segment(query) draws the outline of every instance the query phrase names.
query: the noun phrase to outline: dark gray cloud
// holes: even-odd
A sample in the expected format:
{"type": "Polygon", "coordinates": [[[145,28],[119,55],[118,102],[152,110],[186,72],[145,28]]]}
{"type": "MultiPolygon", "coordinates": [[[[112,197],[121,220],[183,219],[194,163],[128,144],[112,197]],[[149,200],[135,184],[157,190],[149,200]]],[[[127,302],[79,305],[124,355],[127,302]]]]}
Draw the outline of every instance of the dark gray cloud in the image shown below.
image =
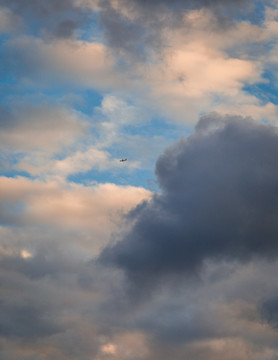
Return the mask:
{"type": "Polygon", "coordinates": [[[238,0],[234,1],[230,0],[223,1],[219,0],[200,0],[196,1],[192,0],[176,0],[172,1],[162,0],[131,0],[122,4],[132,13],[136,13],[136,17],[132,19],[126,17],[121,8],[117,10],[112,6],[110,1],[104,0],[100,4],[99,23],[103,29],[106,40],[112,48],[123,51],[125,55],[125,62],[127,55],[132,55],[132,61],[139,58],[141,60],[148,57],[150,51],[156,50],[159,54],[159,50],[168,45],[163,42],[162,29],[173,28],[177,28],[186,26],[183,16],[184,12],[195,9],[208,8],[215,13],[215,23],[211,26],[219,28],[231,23],[231,20],[239,14],[249,16],[253,16],[252,7],[248,6],[253,1],[247,0],[238,0]]]}
{"type": "Polygon", "coordinates": [[[150,7],[151,6],[166,6],[166,7],[175,9],[176,8],[183,8],[187,9],[190,8],[211,7],[222,6],[220,7],[229,6],[237,6],[246,4],[250,2],[250,0],[195,0],[175,0],[171,1],[167,0],[132,0],[136,3],[141,5],[142,6],[150,7]]]}
{"type": "Polygon", "coordinates": [[[3,6],[8,6],[13,9],[22,13],[23,11],[31,10],[44,17],[50,16],[56,13],[59,13],[75,8],[75,0],[50,0],[46,2],[42,0],[0,0],[0,4],[3,6]]]}
{"type": "Polygon", "coordinates": [[[0,0],[0,5],[10,8],[15,13],[26,18],[26,26],[28,24],[33,30],[37,29],[49,32],[58,37],[71,37],[76,29],[83,26],[89,18],[88,10],[78,4],[73,0],[51,0],[47,1],[27,0],[0,0]]]}
{"type": "Polygon", "coordinates": [[[56,323],[55,325],[54,319],[49,319],[50,317],[48,311],[39,307],[38,304],[19,303],[17,304],[11,304],[0,301],[0,336],[9,337],[18,337],[30,339],[33,338],[37,338],[51,335],[63,331],[56,323]]]}
{"type": "Polygon", "coordinates": [[[116,11],[110,7],[107,7],[101,11],[99,15],[99,22],[104,32],[104,36],[106,40],[113,49],[124,50],[126,53],[135,55],[141,59],[144,59],[147,55],[148,46],[155,46],[155,41],[159,41],[159,37],[156,30],[157,26],[150,26],[144,20],[144,25],[140,22],[129,21],[116,11]]]}
{"type": "Polygon", "coordinates": [[[77,25],[75,21],[71,19],[67,19],[62,21],[56,26],[55,33],[55,35],[58,37],[71,37],[77,27],[77,25]]]}
{"type": "Polygon", "coordinates": [[[152,284],[169,275],[192,274],[198,271],[206,259],[233,259],[245,261],[255,257],[276,258],[278,251],[278,225],[277,221],[278,209],[278,135],[276,127],[258,124],[249,119],[228,116],[223,118],[213,114],[201,119],[197,125],[194,133],[186,139],[182,139],[165,151],[156,163],[156,176],[162,192],[154,196],[151,202],[139,206],[132,214],[135,224],[130,232],[119,242],[103,251],[100,257],[100,262],[122,268],[132,282],[143,284],[152,284]]]}
{"type": "MultiPolygon", "coordinates": [[[[180,0],[169,1],[163,0],[154,0],[150,1],[140,0],[123,1],[117,10],[110,0],[103,0],[99,2],[99,10],[96,15],[92,8],[73,0],[28,1],[12,0],[0,0],[0,5],[8,7],[15,13],[23,17],[31,33],[62,38],[67,38],[79,34],[76,30],[88,31],[88,25],[98,23],[103,33],[104,39],[112,49],[119,51],[121,56],[119,64],[131,61],[147,59],[151,54],[156,53],[168,46],[163,38],[163,29],[182,27],[186,26],[183,16],[184,12],[194,9],[208,8],[216,14],[215,23],[211,25],[213,28],[227,26],[237,15],[244,16],[253,16],[252,6],[253,0],[228,0],[224,1],[218,0],[188,0],[184,1],[180,0]],[[137,15],[133,18],[126,17],[124,9],[137,15]]],[[[90,32],[89,36],[95,35],[90,32]]]]}
{"type": "MultiPolygon", "coordinates": [[[[146,57],[151,49],[157,49],[162,45],[161,30],[166,27],[174,28],[183,24],[182,16],[183,12],[193,9],[205,8],[209,8],[217,14],[221,24],[228,22],[237,14],[250,10],[247,5],[253,2],[250,0],[238,0],[234,1],[230,0],[223,1],[217,0],[197,0],[199,1],[188,0],[184,1],[180,0],[169,1],[163,0],[151,0],[153,1],[139,0],[123,1],[119,9],[115,9],[110,0],[103,0],[99,2],[98,23],[101,27],[104,33],[104,37],[111,47],[120,50],[124,50],[126,55],[135,55],[132,60],[140,55],[140,59],[146,57]],[[133,19],[128,19],[121,10],[125,7],[138,15],[133,19]]],[[[37,32],[63,38],[72,37],[78,29],[83,29],[96,19],[93,9],[83,4],[73,0],[58,0],[40,1],[0,0],[0,6],[7,7],[24,18],[26,24],[32,33],[37,32]]]]}
{"type": "MultiPolygon", "coordinates": [[[[1,256],[0,265],[1,274],[0,279],[1,284],[0,305],[0,338],[19,338],[26,341],[47,337],[64,331],[64,328],[59,318],[59,307],[55,301],[54,296],[50,296],[51,286],[46,290],[44,285],[37,281],[29,281],[31,280],[39,280],[37,276],[32,277],[29,273],[27,274],[14,266],[15,258],[1,256]],[[10,262],[10,266],[6,265],[10,262]]],[[[38,270],[38,266],[33,269],[33,275],[38,270]]]]}
{"type": "Polygon", "coordinates": [[[273,327],[277,329],[278,329],[278,297],[273,297],[264,301],[263,302],[259,308],[259,310],[263,320],[270,324],[273,327]]]}

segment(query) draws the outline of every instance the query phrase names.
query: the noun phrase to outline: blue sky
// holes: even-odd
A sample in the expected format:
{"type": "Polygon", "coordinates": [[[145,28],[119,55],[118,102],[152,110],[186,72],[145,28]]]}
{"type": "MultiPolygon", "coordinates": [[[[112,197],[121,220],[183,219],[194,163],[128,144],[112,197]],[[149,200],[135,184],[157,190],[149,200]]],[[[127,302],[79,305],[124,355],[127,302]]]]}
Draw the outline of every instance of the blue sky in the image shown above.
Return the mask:
{"type": "Polygon", "coordinates": [[[0,358],[4,360],[150,360],[171,358],[197,360],[274,360],[278,359],[278,288],[276,284],[277,262],[277,149],[278,101],[277,97],[278,41],[278,0],[261,1],[247,0],[173,0],[0,0],[0,281],[3,286],[0,296],[0,358]]]}

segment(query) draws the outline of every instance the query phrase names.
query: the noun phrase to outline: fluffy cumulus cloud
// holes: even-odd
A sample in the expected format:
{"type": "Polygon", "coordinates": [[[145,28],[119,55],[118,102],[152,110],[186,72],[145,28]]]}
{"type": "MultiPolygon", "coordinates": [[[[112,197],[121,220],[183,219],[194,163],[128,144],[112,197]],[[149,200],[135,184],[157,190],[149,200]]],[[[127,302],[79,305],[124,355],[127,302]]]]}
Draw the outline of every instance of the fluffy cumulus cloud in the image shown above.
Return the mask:
{"type": "MultiPolygon", "coordinates": [[[[113,184],[102,184],[89,187],[76,184],[63,185],[54,181],[46,183],[32,180],[21,177],[15,178],[1,177],[1,211],[0,209],[1,223],[4,225],[24,226],[28,228],[34,226],[40,228],[48,227],[62,229],[71,229],[81,233],[84,232],[82,239],[84,239],[84,250],[87,246],[91,254],[97,252],[109,239],[111,232],[115,231],[120,222],[121,216],[137,203],[149,197],[149,192],[142,188],[123,186],[117,186],[113,184]],[[87,236],[91,236],[95,239],[90,241],[87,236]]],[[[31,237],[29,243],[27,238],[27,243],[23,241],[22,250],[25,245],[37,248],[31,237]]],[[[5,246],[9,247],[8,242],[4,242],[5,246]]],[[[11,240],[11,250],[13,247],[13,241],[11,240]]]]}

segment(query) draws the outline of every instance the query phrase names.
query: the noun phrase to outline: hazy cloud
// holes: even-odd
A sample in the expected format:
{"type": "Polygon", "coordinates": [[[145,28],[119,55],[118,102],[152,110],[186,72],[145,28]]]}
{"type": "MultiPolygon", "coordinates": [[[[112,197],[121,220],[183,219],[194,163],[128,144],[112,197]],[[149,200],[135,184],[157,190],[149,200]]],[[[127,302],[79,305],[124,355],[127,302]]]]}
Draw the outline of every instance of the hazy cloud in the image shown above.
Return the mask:
{"type": "Polygon", "coordinates": [[[0,125],[1,133],[0,138],[2,150],[4,148],[12,150],[24,152],[30,150],[45,150],[51,152],[56,151],[62,147],[73,143],[77,137],[81,137],[87,126],[85,119],[76,111],[69,109],[62,105],[58,105],[46,103],[36,105],[32,104],[13,103],[8,106],[1,106],[0,125]]]}

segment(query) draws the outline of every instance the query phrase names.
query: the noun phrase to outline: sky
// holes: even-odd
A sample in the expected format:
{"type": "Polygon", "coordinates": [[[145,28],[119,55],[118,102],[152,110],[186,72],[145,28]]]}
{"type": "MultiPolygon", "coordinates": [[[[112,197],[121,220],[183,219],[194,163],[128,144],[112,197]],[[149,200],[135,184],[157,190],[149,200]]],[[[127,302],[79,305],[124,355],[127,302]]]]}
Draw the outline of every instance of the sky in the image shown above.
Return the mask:
{"type": "Polygon", "coordinates": [[[278,70],[278,0],[0,0],[0,343],[0,359],[6,360],[278,360],[278,70]]]}

